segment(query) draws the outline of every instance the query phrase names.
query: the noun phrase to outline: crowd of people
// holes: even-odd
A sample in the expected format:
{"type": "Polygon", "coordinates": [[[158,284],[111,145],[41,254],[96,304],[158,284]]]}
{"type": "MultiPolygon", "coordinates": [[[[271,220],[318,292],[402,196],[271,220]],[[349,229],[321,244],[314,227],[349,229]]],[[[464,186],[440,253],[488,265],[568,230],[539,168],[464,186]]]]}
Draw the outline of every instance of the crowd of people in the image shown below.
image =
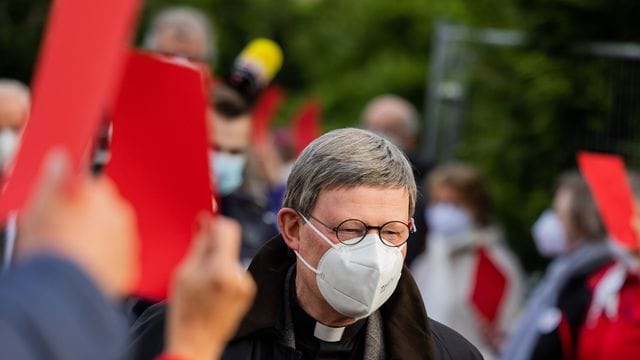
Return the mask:
{"type": "MultiPolygon", "coordinates": [[[[532,238],[541,256],[551,259],[547,269],[533,289],[495,218],[488,181],[474,165],[461,162],[431,164],[420,156],[420,115],[411,103],[398,95],[384,94],[372,99],[363,109],[357,127],[332,130],[312,141],[298,156],[291,151],[291,132],[275,132],[266,143],[255,144],[253,109],[266,80],[251,92],[211,75],[207,80],[208,101],[206,123],[211,186],[217,191],[219,216],[204,212],[198,216],[190,248],[174,271],[167,300],[160,302],[131,294],[139,272],[139,252],[135,210],[95,163],[77,178],[64,149],[53,149],[42,164],[37,187],[14,225],[11,219],[2,220],[2,259],[4,272],[0,278],[0,342],[3,356],[9,359],[157,359],[164,360],[235,359],[583,359],[635,358],[640,355],[640,255],[615,244],[607,232],[587,182],[574,170],[559,176],[552,203],[532,226],[532,238]]],[[[207,17],[194,8],[178,7],[164,10],[155,17],[143,45],[149,51],[205,67],[215,59],[216,49],[207,17]]],[[[10,174],[10,165],[19,145],[20,134],[29,116],[30,98],[28,87],[15,80],[0,80],[0,185],[10,174]]],[[[93,159],[104,165],[108,160],[110,130],[106,126],[93,159]]],[[[640,176],[629,178],[636,200],[640,201],[640,176]]],[[[640,239],[640,211],[630,221],[640,239]]]]}

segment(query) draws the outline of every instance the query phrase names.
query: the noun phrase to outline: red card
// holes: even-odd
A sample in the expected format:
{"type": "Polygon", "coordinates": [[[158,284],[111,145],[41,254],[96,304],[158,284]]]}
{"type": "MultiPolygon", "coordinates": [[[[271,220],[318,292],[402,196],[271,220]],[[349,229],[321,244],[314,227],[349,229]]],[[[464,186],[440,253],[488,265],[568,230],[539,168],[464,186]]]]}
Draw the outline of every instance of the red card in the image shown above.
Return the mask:
{"type": "Polygon", "coordinates": [[[498,320],[499,310],[505,296],[507,285],[507,278],[501,270],[490,257],[484,247],[480,247],[477,252],[477,264],[474,283],[471,295],[471,302],[480,315],[492,325],[498,320]]]}
{"type": "Polygon", "coordinates": [[[167,61],[160,57],[138,53],[130,55],[124,75],[123,84],[113,110],[113,132],[111,156],[106,172],[116,183],[122,195],[130,201],[136,211],[141,240],[141,275],[136,294],[149,299],[160,300],[166,297],[170,277],[174,268],[184,255],[192,238],[196,216],[202,210],[211,211],[212,199],[209,177],[205,123],[206,104],[202,84],[203,78],[197,69],[167,61]]]}
{"type": "Polygon", "coordinates": [[[255,105],[253,112],[253,138],[255,144],[262,145],[267,139],[268,131],[274,115],[277,111],[284,98],[284,94],[281,88],[275,85],[267,88],[260,97],[255,105]]]}
{"type": "Polygon", "coordinates": [[[19,210],[29,196],[44,156],[52,147],[64,147],[69,153],[73,166],[77,169],[83,168],[92,142],[96,134],[101,116],[113,91],[118,85],[126,47],[138,7],[139,0],[56,0],[52,5],[48,26],[46,30],[33,86],[34,100],[31,112],[31,117],[27,123],[15,164],[2,191],[0,205],[0,218],[4,217],[8,211],[19,210]]]}
{"type": "Polygon", "coordinates": [[[311,99],[304,104],[295,119],[293,125],[294,138],[296,142],[296,153],[301,154],[302,150],[320,135],[321,121],[320,113],[321,111],[320,103],[315,99],[311,99]]]}
{"type": "Polygon", "coordinates": [[[590,188],[604,223],[610,235],[621,245],[631,250],[636,250],[640,248],[638,241],[632,228],[631,221],[634,207],[633,202],[634,197],[628,180],[623,160],[620,156],[585,152],[579,152],[578,157],[578,163],[581,171],[590,188]]]}

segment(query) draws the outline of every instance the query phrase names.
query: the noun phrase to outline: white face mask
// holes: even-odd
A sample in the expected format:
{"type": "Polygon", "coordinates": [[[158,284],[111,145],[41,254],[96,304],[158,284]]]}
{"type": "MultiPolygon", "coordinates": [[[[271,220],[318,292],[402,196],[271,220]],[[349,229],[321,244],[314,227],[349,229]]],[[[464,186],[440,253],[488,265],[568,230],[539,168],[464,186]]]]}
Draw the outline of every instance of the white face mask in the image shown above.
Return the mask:
{"type": "Polygon", "coordinates": [[[444,237],[450,237],[465,233],[472,229],[473,223],[469,212],[462,208],[451,203],[445,202],[441,202],[428,208],[425,214],[426,221],[429,227],[429,231],[433,233],[438,234],[444,237]]]}
{"type": "Polygon", "coordinates": [[[13,129],[6,128],[0,131],[0,174],[12,159],[18,144],[18,137],[17,133],[13,129]]]}
{"type": "Polygon", "coordinates": [[[546,209],[534,224],[532,228],[532,235],[538,251],[542,256],[549,257],[553,257],[564,254],[568,251],[568,244],[566,230],[556,214],[553,210],[546,209]]]}
{"type": "Polygon", "coordinates": [[[368,317],[387,301],[394,291],[400,278],[404,259],[401,250],[405,245],[398,247],[391,247],[383,244],[378,234],[368,234],[358,243],[354,245],[336,244],[331,241],[303,216],[301,216],[314,232],[331,246],[320,258],[317,269],[311,266],[298,252],[294,251],[297,256],[305,266],[316,274],[316,279],[320,292],[329,305],[338,312],[351,318],[358,319],[368,317]]]}
{"type": "Polygon", "coordinates": [[[243,173],[246,162],[246,155],[242,154],[231,154],[215,151],[211,151],[209,154],[210,167],[213,171],[212,176],[216,184],[218,192],[223,196],[231,193],[241,186],[243,179],[243,173]]]}

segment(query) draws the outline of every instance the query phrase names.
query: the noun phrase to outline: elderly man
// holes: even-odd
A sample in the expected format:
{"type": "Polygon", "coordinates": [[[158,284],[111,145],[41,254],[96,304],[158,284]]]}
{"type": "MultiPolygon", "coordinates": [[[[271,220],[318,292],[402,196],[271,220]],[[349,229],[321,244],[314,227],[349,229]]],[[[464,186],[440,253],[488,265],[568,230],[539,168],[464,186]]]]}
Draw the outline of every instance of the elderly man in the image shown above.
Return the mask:
{"type": "MultiPolygon", "coordinates": [[[[248,268],[258,284],[257,300],[245,318],[234,339],[224,352],[223,359],[428,359],[436,358],[475,359],[481,357],[475,348],[454,331],[428,319],[418,290],[409,272],[403,265],[407,240],[414,227],[412,218],[416,194],[416,187],[409,163],[399,149],[386,140],[370,132],[356,129],[342,129],[327,133],[310,144],[296,161],[288,180],[284,206],[277,215],[282,234],[265,245],[248,268]]],[[[165,315],[162,305],[157,305],[144,314],[134,329],[137,336],[134,344],[139,358],[150,359],[161,350],[165,315]]]]}
{"type": "Polygon", "coordinates": [[[365,129],[373,132],[389,140],[406,154],[412,166],[416,183],[419,184],[415,216],[416,232],[412,237],[413,241],[409,242],[406,260],[408,265],[425,250],[426,246],[427,225],[424,219],[425,214],[424,210],[425,205],[421,183],[431,168],[431,164],[425,161],[417,151],[419,128],[419,116],[417,110],[408,100],[393,94],[385,94],[376,97],[367,103],[361,117],[361,126],[365,129]]]}
{"type": "Polygon", "coordinates": [[[28,116],[30,104],[30,97],[28,88],[23,84],[15,80],[5,79],[0,79],[0,182],[1,182],[7,165],[12,159],[19,140],[19,136],[28,116]]]}

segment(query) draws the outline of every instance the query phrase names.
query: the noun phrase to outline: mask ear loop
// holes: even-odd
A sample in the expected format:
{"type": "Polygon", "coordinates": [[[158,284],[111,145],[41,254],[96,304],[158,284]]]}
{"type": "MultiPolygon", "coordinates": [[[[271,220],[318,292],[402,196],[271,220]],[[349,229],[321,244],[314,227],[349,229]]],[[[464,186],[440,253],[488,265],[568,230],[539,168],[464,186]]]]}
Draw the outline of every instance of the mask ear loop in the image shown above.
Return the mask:
{"type": "Polygon", "coordinates": [[[303,215],[299,212],[297,213],[300,215],[307,225],[309,225],[313,231],[332,247],[337,249],[339,247],[329,239],[320,231],[303,215]]]}

